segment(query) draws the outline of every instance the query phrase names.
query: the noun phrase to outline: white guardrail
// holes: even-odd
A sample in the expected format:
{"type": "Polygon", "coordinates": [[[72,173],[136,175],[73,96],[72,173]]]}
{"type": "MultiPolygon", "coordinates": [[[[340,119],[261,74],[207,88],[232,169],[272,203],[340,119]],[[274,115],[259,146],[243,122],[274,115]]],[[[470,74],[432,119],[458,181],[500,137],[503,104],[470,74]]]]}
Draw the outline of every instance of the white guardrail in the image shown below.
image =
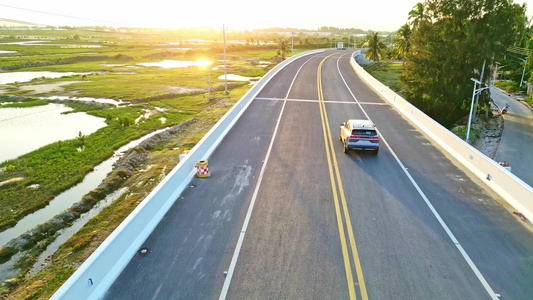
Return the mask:
{"type": "Polygon", "coordinates": [[[191,180],[195,174],[195,167],[198,160],[207,159],[250,104],[255,97],[262,89],[277,73],[291,62],[300,57],[326,51],[321,49],[298,54],[280,63],[261,78],[213,127],[189,153],[138,206],[111,234],[53,295],[50,299],[98,299],[104,294],[142,245],[191,180]]]}
{"type": "Polygon", "coordinates": [[[495,162],[461,139],[418,109],[410,103],[384,85],[369,74],[355,61],[354,56],[360,55],[360,51],[355,51],[352,56],[350,62],[356,73],[360,76],[376,91],[384,98],[394,106],[405,116],[466,167],[509,203],[517,211],[521,213],[529,220],[533,222],[533,188],[495,162]]]}

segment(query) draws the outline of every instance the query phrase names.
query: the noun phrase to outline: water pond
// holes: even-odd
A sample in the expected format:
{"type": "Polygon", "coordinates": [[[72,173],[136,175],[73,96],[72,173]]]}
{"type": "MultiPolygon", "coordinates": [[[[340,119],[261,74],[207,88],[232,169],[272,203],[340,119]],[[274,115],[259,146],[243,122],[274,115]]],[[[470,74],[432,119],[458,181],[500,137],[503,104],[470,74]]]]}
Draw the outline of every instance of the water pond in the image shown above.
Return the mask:
{"type": "Polygon", "coordinates": [[[66,72],[53,72],[43,71],[41,72],[14,72],[0,73],[0,84],[5,84],[17,82],[23,82],[30,81],[33,79],[42,77],[51,78],[59,78],[65,76],[78,75],[82,73],[66,72]]]}
{"type": "Polygon", "coordinates": [[[20,42],[16,42],[0,43],[0,45],[35,45],[37,43],[41,43],[46,42],[48,41],[22,41],[20,42]]]}
{"type": "MultiPolygon", "coordinates": [[[[128,191],[126,187],[119,189],[110,194],[103,200],[97,203],[93,208],[93,209],[81,215],[80,218],[76,219],[70,227],[59,230],[57,238],[49,245],[47,247],[45,251],[39,256],[32,269],[31,272],[35,272],[39,270],[45,264],[47,259],[53,254],[55,253],[61,244],[65,242],[74,234],[80,229],[92,218],[100,213],[104,208],[112,203],[119,197],[124,193],[128,191]]],[[[1,273],[1,266],[0,269],[0,281],[2,281],[1,273]]],[[[3,280],[9,279],[8,277],[3,280]]]]}
{"type": "Polygon", "coordinates": [[[102,98],[82,97],[78,97],[58,96],[53,96],[49,97],[39,97],[39,99],[48,100],[71,100],[76,101],[93,102],[111,104],[117,106],[121,104],[128,104],[129,102],[122,101],[121,99],[117,100],[108,98],[102,98]]]}
{"type": "Polygon", "coordinates": [[[80,131],[85,135],[88,135],[95,132],[99,129],[106,126],[105,119],[92,116],[82,112],[66,114],[61,113],[69,111],[73,109],[61,104],[52,103],[48,105],[24,108],[0,108],[0,135],[3,145],[9,145],[9,147],[0,147],[0,161],[12,159],[41,147],[60,140],[72,139],[77,137],[80,131]]]}
{"type": "MultiPolygon", "coordinates": [[[[0,248],[12,239],[17,237],[34,227],[47,221],[64,210],[70,207],[76,202],[80,201],[83,195],[96,188],[113,168],[113,164],[121,157],[124,152],[138,145],[143,141],[153,136],[166,130],[167,129],[160,129],[128,143],[114,152],[113,156],[95,167],[93,171],[87,174],[81,182],[57,196],[45,207],[19,220],[15,226],[0,233],[0,248]]],[[[94,212],[88,214],[94,216],[94,212]]],[[[113,197],[112,201],[117,197],[113,197]]]]}
{"type": "Polygon", "coordinates": [[[99,45],[95,45],[75,44],[51,44],[47,43],[50,41],[24,41],[22,42],[21,42],[0,43],[0,45],[22,45],[37,46],[35,45],[42,46],[61,46],[61,48],[99,48],[103,46],[99,45]]]}
{"type": "MultiPolygon", "coordinates": [[[[261,78],[262,77],[249,77],[233,74],[227,74],[227,79],[233,81],[244,81],[257,80],[261,78]]],[[[223,80],[224,80],[226,76],[222,75],[217,78],[223,80]]]]}

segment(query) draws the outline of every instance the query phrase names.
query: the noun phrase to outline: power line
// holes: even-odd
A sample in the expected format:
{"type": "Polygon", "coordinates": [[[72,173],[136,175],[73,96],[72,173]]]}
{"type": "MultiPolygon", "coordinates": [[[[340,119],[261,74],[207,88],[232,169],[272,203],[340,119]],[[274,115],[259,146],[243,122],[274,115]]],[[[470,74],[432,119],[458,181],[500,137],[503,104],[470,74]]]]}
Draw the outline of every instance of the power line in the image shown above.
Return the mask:
{"type": "Polygon", "coordinates": [[[69,18],[74,19],[90,21],[104,23],[108,23],[120,25],[124,26],[128,26],[137,27],[130,24],[127,25],[123,23],[121,23],[110,21],[106,21],[100,20],[81,17],[73,16],[66,15],[49,12],[31,9],[18,7],[2,4],[0,4],[0,6],[15,9],[26,11],[34,12],[44,14],[69,18]]]}
{"type": "Polygon", "coordinates": [[[527,49],[519,47],[513,46],[514,47],[510,47],[506,50],[513,53],[522,55],[527,56],[532,56],[533,54],[533,49],[527,49]]]}
{"type": "MultiPolygon", "coordinates": [[[[52,27],[60,29],[83,31],[94,33],[100,33],[113,34],[114,32],[104,30],[92,29],[87,28],[97,28],[99,27],[94,25],[90,26],[89,25],[84,27],[76,26],[62,26],[47,24],[30,22],[19,20],[3,18],[0,18],[0,22],[4,21],[5,22],[14,23],[24,25],[37,26],[48,27],[52,27]]],[[[153,34],[153,32],[121,32],[121,34],[130,35],[135,35],[140,36],[153,34]]]]}
{"type": "Polygon", "coordinates": [[[5,22],[21,24],[26,25],[32,25],[36,26],[41,25],[43,24],[40,24],[29,22],[19,20],[3,18],[0,18],[0,22],[5,22]]]}

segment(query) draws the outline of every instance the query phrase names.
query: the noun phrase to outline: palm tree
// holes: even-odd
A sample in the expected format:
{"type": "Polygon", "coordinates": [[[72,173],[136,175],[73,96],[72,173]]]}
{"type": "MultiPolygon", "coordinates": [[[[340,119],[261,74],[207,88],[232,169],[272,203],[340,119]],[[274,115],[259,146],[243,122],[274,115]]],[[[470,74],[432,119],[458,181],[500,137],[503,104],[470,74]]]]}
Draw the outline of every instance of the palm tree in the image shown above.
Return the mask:
{"type": "Polygon", "coordinates": [[[419,2],[418,2],[408,14],[408,20],[410,20],[413,27],[414,28],[418,27],[418,25],[427,20],[427,16],[425,14],[424,7],[423,3],[419,2]]]}
{"type": "Polygon", "coordinates": [[[402,58],[409,52],[410,48],[410,41],[409,41],[411,33],[411,28],[410,30],[409,24],[405,23],[396,33],[397,40],[394,44],[395,49],[396,48],[399,59],[401,56],[402,58]]]}
{"type": "Polygon", "coordinates": [[[282,62],[285,58],[285,53],[289,51],[289,45],[287,41],[283,39],[279,39],[278,42],[278,46],[277,55],[279,55],[281,56],[281,60],[282,62]]]}
{"type": "Polygon", "coordinates": [[[382,49],[386,48],[385,44],[381,41],[379,41],[379,37],[377,32],[373,32],[375,33],[368,34],[366,38],[367,40],[365,44],[366,47],[367,45],[367,50],[366,52],[365,59],[370,59],[376,61],[379,69],[379,61],[382,57],[382,49]]]}

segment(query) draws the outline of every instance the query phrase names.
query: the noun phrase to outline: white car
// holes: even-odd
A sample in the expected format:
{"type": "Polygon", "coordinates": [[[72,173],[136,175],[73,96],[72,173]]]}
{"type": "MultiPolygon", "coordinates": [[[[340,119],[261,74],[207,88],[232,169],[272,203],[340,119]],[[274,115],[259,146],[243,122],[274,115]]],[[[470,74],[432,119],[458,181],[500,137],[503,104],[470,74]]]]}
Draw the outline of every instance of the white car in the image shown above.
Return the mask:
{"type": "Polygon", "coordinates": [[[343,143],[345,153],[349,153],[350,150],[372,151],[374,154],[378,154],[379,150],[379,141],[380,139],[377,133],[375,125],[370,120],[356,119],[351,119],[340,125],[340,139],[343,143]]]}

